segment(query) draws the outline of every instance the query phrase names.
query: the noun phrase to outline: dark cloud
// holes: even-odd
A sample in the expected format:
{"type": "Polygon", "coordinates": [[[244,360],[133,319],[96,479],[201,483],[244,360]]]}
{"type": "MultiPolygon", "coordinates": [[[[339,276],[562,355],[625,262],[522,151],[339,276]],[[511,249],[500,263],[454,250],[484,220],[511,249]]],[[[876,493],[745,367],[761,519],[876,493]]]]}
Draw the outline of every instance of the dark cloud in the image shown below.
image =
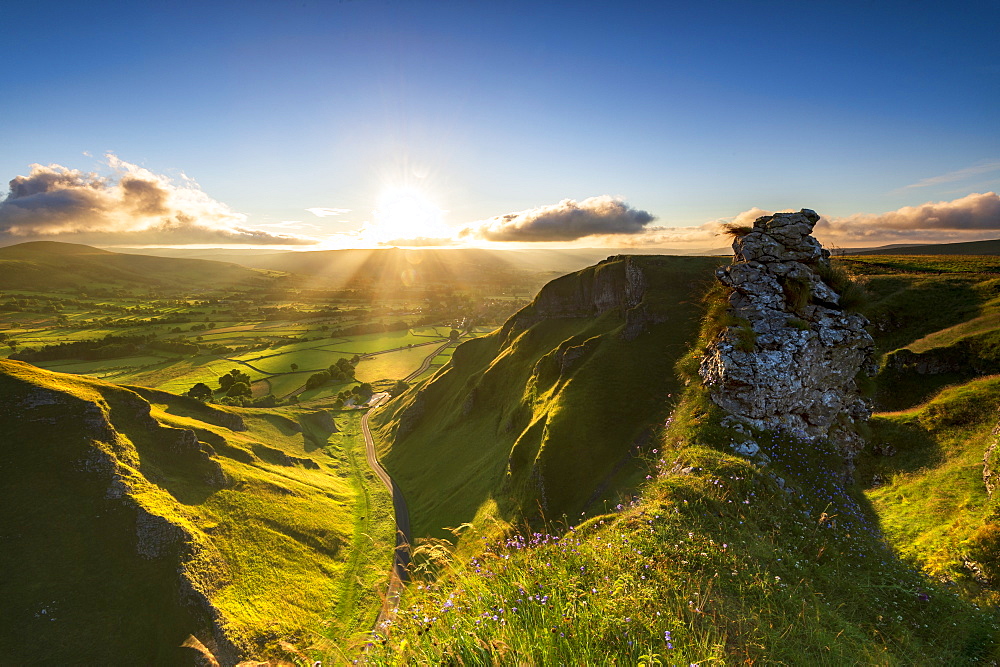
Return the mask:
{"type": "Polygon", "coordinates": [[[11,180],[9,194],[0,203],[0,243],[42,239],[111,244],[172,244],[231,243],[269,245],[293,245],[314,244],[315,240],[300,236],[275,234],[248,228],[245,216],[232,211],[228,206],[211,198],[190,180],[179,186],[165,177],[108,155],[107,160],[115,175],[107,177],[55,165],[31,165],[29,176],[18,176],[11,180]]]}
{"type": "Polygon", "coordinates": [[[508,214],[469,224],[459,231],[459,235],[491,241],[512,242],[564,242],[595,235],[629,235],[638,234],[646,230],[646,226],[655,219],[650,213],[633,208],[619,199],[604,195],[586,199],[580,202],[567,199],[556,204],[508,214]]]}

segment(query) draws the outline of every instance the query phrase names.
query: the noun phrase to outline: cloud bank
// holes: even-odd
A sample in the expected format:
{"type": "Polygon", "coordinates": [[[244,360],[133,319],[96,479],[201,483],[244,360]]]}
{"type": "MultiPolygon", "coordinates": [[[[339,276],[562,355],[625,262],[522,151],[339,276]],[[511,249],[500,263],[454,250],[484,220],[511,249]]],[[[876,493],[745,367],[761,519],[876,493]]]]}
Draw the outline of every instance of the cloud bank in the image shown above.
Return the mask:
{"type": "Polygon", "coordinates": [[[924,233],[937,237],[958,237],[962,234],[1000,230],[1000,197],[994,192],[982,193],[973,193],[952,201],[930,202],[917,206],[910,206],[882,214],[859,214],[838,218],[823,218],[817,225],[817,232],[839,238],[854,240],[864,240],[874,237],[888,237],[905,238],[924,233]]]}
{"type": "Polygon", "coordinates": [[[564,242],[597,235],[630,235],[642,233],[655,218],[648,212],[633,208],[620,199],[605,195],[589,198],[579,202],[569,199],[563,200],[559,203],[494,217],[489,219],[468,224],[459,231],[460,238],[504,242],[564,242]]]}
{"type": "Polygon", "coordinates": [[[0,203],[0,243],[43,239],[105,244],[168,245],[219,243],[228,244],[297,245],[314,244],[315,240],[306,237],[271,233],[246,227],[246,216],[233,211],[226,205],[209,197],[190,179],[184,178],[182,185],[109,154],[105,157],[113,173],[108,177],[59,166],[32,164],[28,176],[18,176],[11,180],[9,193],[0,203]]]}

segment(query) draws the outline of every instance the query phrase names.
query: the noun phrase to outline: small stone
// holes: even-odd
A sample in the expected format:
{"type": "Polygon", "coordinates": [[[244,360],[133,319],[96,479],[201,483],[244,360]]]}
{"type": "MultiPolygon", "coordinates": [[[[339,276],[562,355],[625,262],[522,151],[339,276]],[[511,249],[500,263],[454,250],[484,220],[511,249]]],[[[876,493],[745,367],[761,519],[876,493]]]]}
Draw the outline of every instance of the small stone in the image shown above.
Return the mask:
{"type": "Polygon", "coordinates": [[[742,443],[733,445],[733,450],[739,455],[747,457],[752,457],[760,452],[760,447],[754,440],[747,440],[742,443]]]}

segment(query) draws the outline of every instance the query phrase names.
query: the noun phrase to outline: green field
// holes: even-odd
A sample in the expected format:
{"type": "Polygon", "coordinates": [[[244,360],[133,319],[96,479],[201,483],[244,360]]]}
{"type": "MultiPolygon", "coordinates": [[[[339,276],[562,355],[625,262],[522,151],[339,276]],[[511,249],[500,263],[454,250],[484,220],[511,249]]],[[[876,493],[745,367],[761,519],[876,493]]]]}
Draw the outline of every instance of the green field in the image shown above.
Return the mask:
{"type": "Polygon", "coordinates": [[[356,369],[356,378],[363,382],[374,382],[385,379],[400,379],[404,378],[417,369],[425,358],[434,351],[435,346],[422,346],[380,354],[363,358],[356,369]]]}
{"type": "Polygon", "coordinates": [[[353,336],[343,342],[336,341],[327,347],[332,350],[352,354],[366,354],[427,343],[434,340],[442,342],[447,339],[447,336],[436,339],[415,335],[406,330],[379,334],[353,336]]]}

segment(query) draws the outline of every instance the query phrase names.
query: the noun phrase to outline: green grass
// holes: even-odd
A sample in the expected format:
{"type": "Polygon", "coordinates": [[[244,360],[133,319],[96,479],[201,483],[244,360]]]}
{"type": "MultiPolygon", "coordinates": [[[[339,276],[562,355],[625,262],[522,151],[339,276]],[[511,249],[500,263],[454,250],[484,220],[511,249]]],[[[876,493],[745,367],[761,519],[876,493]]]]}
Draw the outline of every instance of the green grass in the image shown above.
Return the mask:
{"type": "Polygon", "coordinates": [[[406,349],[363,358],[356,368],[356,378],[363,382],[373,382],[384,379],[403,379],[418,368],[424,359],[433,352],[436,346],[421,346],[410,349],[406,349]]]}
{"type": "Polygon", "coordinates": [[[28,400],[38,408],[0,410],[0,428],[11,438],[2,453],[4,469],[19,471],[3,484],[4,525],[17,527],[3,551],[6,638],[22,637],[29,641],[5,645],[5,659],[20,663],[35,662],[38,656],[65,661],[175,664],[189,660],[177,648],[189,633],[207,639],[194,607],[175,604],[181,574],[217,608],[231,640],[252,656],[286,658],[279,640],[303,650],[320,640],[343,643],[373,623],[386,577],[394,531],[388,494],[357,463],[363,455],[358,413],[336,413],[339,432],[322,430],[307,408],[217,411],[190,399],[144,390],[152,402],[151,421],[142,416],[143,399],[129,390],[75,376],[49,373],[25,364],[1,361],[0,387],[9,401],[28,400]],[[168,549],[149,561],[140,557],[135,547],[136,505],[185,531],[190,557],[168,549]],[[110,501],[105,493],[111,477],[81,473],[81,463],[95,447],[110,453],[130,490],[125,501],[110,501]],[[172,447],[169,429],[188,429],[215,452],[210,458],[172,447]],[[232,415],[240,415],[248,429],[236,432],[220,425],[232,415]],[[221,486],[207,482],[210,471],[220,469],[230,481],[221,486]],[[93,416],[102,414],[115,431],[103,431],[93,416]]]}
{"type": "Polygon", "coordinates": [[[1000,257],[992,255],[869,255],[861,256],[840,257],[838,261],[849,267],[853,271],[868,273],[1000,273],[1000,257]]]}
{"type": "Polygon", "coordinates": [[[992,521],[994,503],[988,498],[983,480],[983,452],[997,438],[992,434],[998,418],[996,408],[1000,401],[1000,377],[987,377],[945,390],[925,405],[904,412],[879,414],[872,422],[873,444],[891,444],[898,452],[894,457],[866,456],[861,462],[858,479],[871,486],[873,478],[881,481],[867,491],[893,544],[904,557],[918,564],[932,575],[958,581],[967,586],[972,585],[971,573],[962,566],[963,545],[984,522],[992,521]]]}
{"type": "MultiPolygon", "coordinates": [[[[634,448],[667,413],[664,397],[681,389],[671,370],[697,330],[701,309],[689,296],[709,279],[715,259],[638,258],[650,286],[643,307],[654,313],[670,313],[669,321],[649,325],[648,330],[629,342],[621,339],[623,317],[613,310],[598,318],[583,317],[543,319],[524,330],[506,328],[456,347],[451,362],[428,381],[396,399],[376,415],[383,444],[380,457],[407,497],[415,536],[447,537],[446,529],[478,518],[507,520],[520,513],[556,515],[593,504],[611,490],[628,486],[638,471],[631,459],[634,448]],[[495,514],[480,512],[485,507],[496,508],[495,514]],[[577,360],[563,364],[563,354],[577,360]]],[[[563,279],[547,286],[538,299],[550,299],[545,290],[574,290],[573,280],[590,281],[600,272],[610,281],[616,280],[625,263],[621,261],[582,271],[578,278],[563,279]]],[[[532,306],[522,312],[530,317],[532,306]]]]}
{"type": "MultiPolygon", "coordinates": [[[[883,544],[866,505],[841,488],[823,467],[801,467],[813,454],[793,450],[785,461],[776,455],[776,467],[798,467],[799,479],[782,489],[775,481],[775,472],[716,451],[686,443],[656,459],[640,498],[586,520],[506,536],[498,542],[467,532],[462,540],[479,545],[471,559],[452,558],[429,543],[422,551],[432,575],[410,586],[392,623],[382,629],[385,639],[366,654],[373,664],[504,664],[515,661],[537,664],[816,664],[972,664],[996,659],[997,624],[994,615],[980,612],[896,559],[883,544]]],[[[776,442],[776,454],[791,443],[776,442]]]]}
{"type": "Polygon", "coordinates": [[[243,361],[262,372],[271,374],[292,372],[291,364],[296,363],[299,369],[314,371],[325,370],[340,359],[350,355],[323,350],[309,349],[301,349],[283,353],[273,353],[269,351],[260,352],[239,357],[243,361]]]}
{"type": "MultiPolygon", "coordinates": [[[[413,335],[407,330],[402,330],[385,333],[351,336],[342,342],[338,340],[330,344],[329,348],[341,352],[353,354],[365,354],[425,343],[431,340],[424,336],[413,335]]],[[[441,342],[445,341],[446,337],[441,337],[441,342]]]]}

